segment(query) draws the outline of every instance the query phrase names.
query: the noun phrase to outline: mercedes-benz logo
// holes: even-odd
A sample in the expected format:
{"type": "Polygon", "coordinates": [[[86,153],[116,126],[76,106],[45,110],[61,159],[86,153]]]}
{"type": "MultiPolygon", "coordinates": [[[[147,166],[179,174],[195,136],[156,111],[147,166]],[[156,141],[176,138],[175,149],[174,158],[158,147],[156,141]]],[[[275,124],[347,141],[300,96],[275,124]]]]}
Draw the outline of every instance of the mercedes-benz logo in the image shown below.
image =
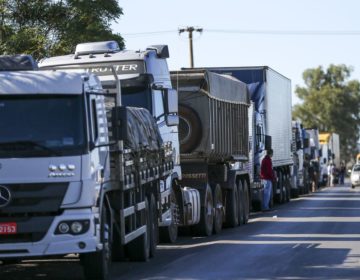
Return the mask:
{"type": "Polygon", "coordinates": [[[0,185],[0,208],[7,206],[10,202],[11,200],[11,195],[10,191],[7,187],[0,185]]]}

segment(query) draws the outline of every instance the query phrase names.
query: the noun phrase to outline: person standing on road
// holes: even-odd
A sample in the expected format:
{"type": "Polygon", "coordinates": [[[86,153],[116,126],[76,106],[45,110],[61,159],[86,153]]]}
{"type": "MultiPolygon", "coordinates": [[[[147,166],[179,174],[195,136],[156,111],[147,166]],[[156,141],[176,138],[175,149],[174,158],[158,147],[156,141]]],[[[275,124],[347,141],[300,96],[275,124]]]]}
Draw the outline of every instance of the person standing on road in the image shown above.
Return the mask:
{"type": "Polygon", "coordinates": [[[266,211],[270,209],[270,201],[272,190],[272,183],[275,179],[274,173],[273,170],[271,157],[273,156],[273,150],[269,148],[266,155],[263,159],[261,163],[261,167],[260,176],[263,182],[264,186],[263,204],[262,207],[264,211],[266,211]]]}
{"type": "Polygon", "coordinates": [[[328,178],[328,182],[327,186],[331,186],[332,184],[331,182],[332,178],[331,174],[332,172],[332,168],[333,166],[332,162],[329,162],[329,164],[327,168],[328,178]]]}
{"type": "Polygon", "coordinates": [[[340,163],[339,176],[339,184],[343,185],[344,183],[344,181],[346,169],[344,162],[342,162],[340,163]]]}
{"type": "Polygon", "coordinates": [[[337,171],[336,166],[333,162],[331,165],[330,172],[331,173],[330,176],[330,186],[333,187],[336,182],[335,181],[337,171]]]}

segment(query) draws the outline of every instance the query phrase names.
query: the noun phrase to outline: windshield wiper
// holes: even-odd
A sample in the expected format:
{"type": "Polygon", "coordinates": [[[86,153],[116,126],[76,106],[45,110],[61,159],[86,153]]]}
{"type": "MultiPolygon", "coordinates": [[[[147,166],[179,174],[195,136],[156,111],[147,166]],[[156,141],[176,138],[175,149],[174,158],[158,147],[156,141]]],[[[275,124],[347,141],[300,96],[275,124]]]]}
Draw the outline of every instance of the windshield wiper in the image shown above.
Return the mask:
{"type": "Polygon", "coordinates": [[[35,141],[25,140],[21,141],[17,141],[5,142],[0,142],[0,147],[10,147],[7,149],[13,149],[14,147],[18,148],[20,147],[24,147],[24,151],[27,147],[37,148],[40,148],[41,150],[49,152],[50,155],[55,155],[57,156],[62,155],[59,152],[53,149],[46,146],[35,141]]]}

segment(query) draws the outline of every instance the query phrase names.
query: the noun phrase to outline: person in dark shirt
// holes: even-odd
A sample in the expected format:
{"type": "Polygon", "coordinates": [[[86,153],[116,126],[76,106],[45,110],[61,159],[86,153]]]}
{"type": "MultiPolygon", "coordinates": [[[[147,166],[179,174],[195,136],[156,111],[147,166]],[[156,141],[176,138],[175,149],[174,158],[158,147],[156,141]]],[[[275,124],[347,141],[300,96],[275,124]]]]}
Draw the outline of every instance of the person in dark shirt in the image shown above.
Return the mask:
{"type": "Polygon", "coordinates": [[[264,187],[264,190],[263,203],[262,207],[264,211],[268,211],[270,208],[270,201],[272,189],[272,183],[275,179],[274,173],[273,170],[271,157],[273,156],[273,150],[269,148],[266,155],[263,159],[261,163],[260,178],[262,179],[264,187]]]}
{"type": "Polygon", "coordinates": [[[344,162],[342,162],[340,163],[339,174],[339,182],[342,186],[344,184],[344,180],[346,171],[346,168],[344,162]]]}

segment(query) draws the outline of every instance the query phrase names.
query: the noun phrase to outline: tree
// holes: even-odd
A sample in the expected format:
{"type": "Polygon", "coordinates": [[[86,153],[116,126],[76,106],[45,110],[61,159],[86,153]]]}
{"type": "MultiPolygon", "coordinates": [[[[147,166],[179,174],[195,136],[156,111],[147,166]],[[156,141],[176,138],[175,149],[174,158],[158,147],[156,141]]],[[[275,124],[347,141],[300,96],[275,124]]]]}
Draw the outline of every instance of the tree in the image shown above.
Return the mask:
{"type": "Polygon", "coordinates": [[[0,52],[4,54],[11,54],[24,53],[33,55],[36,58],[66,54],[74,51],[75,45],[82,42],[111,40],[116,40],[122,49],[124,46],[124,42],[120,34],[114,34],[111,29],[111,23],[117,20],[122,14],[122,10],[119,6],[117,0],[6,0],[0,0],[0,52]]]}
{"type": "Polygon", "coordinates": [[[338,133],[340,137],[340,141],[341,159],[348,161],[353,159],[357,149],[357,142],[359,138],[360,105],[360,83],[356,80],[349,80],[352,69],[344,65],[330,65],[325,72],[321,66],[314,69],[307,69],[303,74],[303,78],[305,83],[305,87],[301,87],[297,86],[295,91],[297,95],[304,103],[295,105],[293,112],[294,118],[301,120],[306,127],[318,127],[320,132],[331,132],[338,133]]]}

